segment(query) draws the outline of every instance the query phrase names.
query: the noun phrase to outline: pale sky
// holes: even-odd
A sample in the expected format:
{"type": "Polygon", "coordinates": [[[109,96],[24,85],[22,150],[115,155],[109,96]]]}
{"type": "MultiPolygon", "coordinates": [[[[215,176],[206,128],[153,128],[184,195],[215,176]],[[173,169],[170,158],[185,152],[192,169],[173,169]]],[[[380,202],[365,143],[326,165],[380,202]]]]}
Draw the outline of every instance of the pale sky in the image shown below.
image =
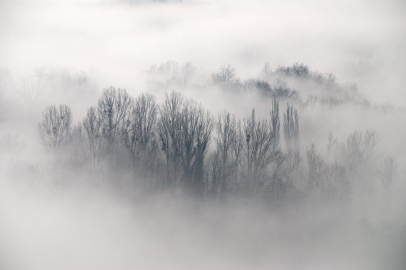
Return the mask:
{"type": "Polygon", "coordinates": [[[201,70],[210,73],[226,63],[236,67],[238,75],[244,78],[257,75],[267,60],[275,67],[280,64],[289,65],[297,62],[306,64],[313,70],[325,73],[334,73],[340,82],[354,82],[374,102],[390,102],[400,106],[406,104],[406,57],[404,52],[406,27],[405,4],[401,1],[322,1],[318,0],[300,1],[269,1],[261,0],[188,1],[184,4],[145,4],[141,5],[117,4],[118,1],[70,1],[66,0],[52,1],[4,1],[0,2],[0,66],[15,72],[22,72],[40,66],[60,66],[84,71],[95,70],[121,85],[137,84],[138,75],[151,65],[170,60],[182,62],[189,61],[201,70]]]}

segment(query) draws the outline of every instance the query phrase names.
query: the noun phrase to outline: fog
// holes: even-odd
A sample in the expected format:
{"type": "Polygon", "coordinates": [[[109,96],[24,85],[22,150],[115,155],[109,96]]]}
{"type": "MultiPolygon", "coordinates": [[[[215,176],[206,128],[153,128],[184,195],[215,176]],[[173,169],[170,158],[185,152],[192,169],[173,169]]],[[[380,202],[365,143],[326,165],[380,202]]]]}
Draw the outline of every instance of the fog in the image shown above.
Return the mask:
{"type": "Polygon", "coordinates": [[[405,84],[404,73],[406,60],[402,50],[405,45],[405,4],[401,1],[286,1],[188,1],[169,4],[156,3],[146,4],[144,0],[139,4],[128,1],[1,1],[1,62],[3,67],[19,72],[41,66],[60,66],[87,71],[96,71],[107,80],[106,86],[113,84],[128,88],[139,83],[142,72],[151,65],[169,60],[184,62],[189,61],[199,68],[210,72],[225,64],[233,64],[243,77],[254,76],[267,60],[274,65],[289,65],[296,62],[305,63],[314,69],[322,72],[333,73],[344,82],[351,81],[362,85],[375,101],[382,100],[402,105],[398,97],[406,99],[403,89],[405,84]],[[390,87],[390,91],[383,89],[390,87]]]}
{"type": "Polygon", "coordinates": [[[0,269],[355,269],[404,269],[406,246],[406,57],[406,4],[399,0],[347,1],[183,0],[60,0],[56,1],[0,0],[0,269]]]}

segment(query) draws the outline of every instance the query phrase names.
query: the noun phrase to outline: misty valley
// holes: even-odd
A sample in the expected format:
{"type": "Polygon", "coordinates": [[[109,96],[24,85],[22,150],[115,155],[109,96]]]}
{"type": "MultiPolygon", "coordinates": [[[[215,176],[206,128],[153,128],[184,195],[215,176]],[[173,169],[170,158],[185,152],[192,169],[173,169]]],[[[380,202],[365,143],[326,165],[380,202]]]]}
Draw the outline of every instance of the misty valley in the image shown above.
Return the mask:
{"type": "Polygon", "coordinates": [[[91,0],[0,0],[0,270],[208,270],[405,270],[406,265],[406,2],[402,0],[91,0]]]}
{"type": "MultiPolygon", "coordinates": [[[[2,82],[20,91],[18,100],[4,92],[2,118],[3,124],[1,144],[4,184],[32,193],[29,197],[43,196],[73,219],[84,214],[92,217],[86,222],[98,227],[93,219],[106,219],[106,213],[120,220],[113,228],[124,226],[124,234],[131,234],[129,224],[137,224],[136,235],[145,232],[146,242],[158,240],[159,245],[170,245],[195,258],[171,262],[176,269],[217,269],[220,262],[227,269],[266,268],[275,263],[283,269],[301,269],[306,265],[326,270],[327,264],[313,265],[320,258],[317,252],[323,253],[340,269],[350,269],[359,260],[370,269],[382,269],[380,255],[395,269],[401,269],[401,261],[396,258],[405,248],[405,216],[398,203],[404,203],[405,177],[403,158],[386,152],[379,146],[386,138],[384,129],[365,129],[362,123],[353,130],[347,130],[354,119],[341,118],[341,114],[363,114],[365,123],[383,116],[387,121],[405,114],[405,110],[388,104],[371,104],[355,84],[340,84],[333,75],[311,71],[305,64],[272,67],[267,62],[256,78],[239,79],[234,68],[228,65],[207,76],[198,75],[192,63],[168,62],[148,68],[147,91],[133,96],[123,88],[107,87],[98,96],[95,81],[84,73],[72,74],[65,70],[38,69],[15,85],[10,73],[2,69],[2,82]],[[70,105],[75,106],[79,94],[70,95],[69,91],[76,91],[96,103],[82,111],[83,119],[76,119],[70,105]],[[338,121],[346,131],[323,128],[323,114],[329,115],[328,121],[338,121]],[[210,105],[213,99],[224,100],[212,111],[205,109],[204,104],[210,105]],[[237,104],[236,114],[229,112],[227,100],[237,104]],[[67,103],[43,106],[45,100],[59,100],[67,103]],[[379,250],[380,256],[370,260],[368,253],[379,250]],[[203,260],[204,256],[213,256],[213,252],[217,255],[213,262],[203,260]],[[21,125],[29,127],[21,134],[9,131],[21,129],[21,125]],[[198,255],[189,254],[189,248],[200,250],[198,255]],[[32,107],[10,106],[28,102],[32,107]],[[38,124],[33,123],[31,114],[37,114],[38,124]],[[237,106],[244,106],[244,116],[237,106]],[[242,261],[236,266],[236,257],[242,261]],[[390,243],[396,247],[385,248],[390,243]]],[[[165,257],[161,260],[146,259],[147,268],[164,268],[171,256],[169,251],[152,251],[165,257]]],[[[125,253],[137,249],[128,240],[125,253]]],[[[35,204],[43,204],[43,198],[33,198],[35,204]]],[[[75,268],[75,260],[65,262],[75,268]]],[[[105,263],[94,264],[105,270],[105,263]]],[[[7,204],[19,197],[15,198],[4,199],[7,204]]],[[[132,239],[133,235],[117,236],[132,239]]],[[[133,269],[130,264],[122,269],[133,269]]],[[[112,247],[121,245],[113,241],[112,247]]]]}

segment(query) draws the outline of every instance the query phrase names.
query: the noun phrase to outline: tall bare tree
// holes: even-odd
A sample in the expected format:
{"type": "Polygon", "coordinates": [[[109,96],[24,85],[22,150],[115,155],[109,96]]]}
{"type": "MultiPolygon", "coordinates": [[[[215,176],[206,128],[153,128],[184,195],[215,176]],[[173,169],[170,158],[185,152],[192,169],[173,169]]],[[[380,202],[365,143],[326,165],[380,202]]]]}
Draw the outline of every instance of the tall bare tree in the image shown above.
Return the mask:
{"type": "Polygon", "coordinates": [[[205,188],[204,183],[204,161],[211,138],[211,133],[213,129],[213,120],[209,112],[204,110],[201,106],[196,104],[192,104],[191,110],[197,111],[196,119],[197,123],[195,144],[194,148],[195,154],[195,158],[193,166],[194,173],[193,178],[193,185],[195,193],[200,195],[203,194],[205,188]]]}
{"type": "Polygon", "coordinates": [[[299,117],[296,109],[293,108],[293,105],[287,104],[287,110],[285,114],[284,112],[284,135],[287,151],[288,152],[299,152],[299,117]]]}
{"type": "Polygon", "coordinates": [[[129,125],[126,125],[126,128],[123,137],[126,148],[129,150],[131,158],[136,170],[144,177],[150,177],[158,170],[157,166],[158,150],[159,150],[156,133],[158,112],[158,105],[156,104],[155,97],[149,94],[142,94],[135,100],[132,113],[128,121],[129,125]]]}
{"type": "Polygon", "coordinates": [[[85,131],[86,143],[88,150],[89,161],[91,168],[96,169],[99,163],[101,158],[105,155],[106,148],[105,141],[102,140],[101,135],[101,125],[100,116],[97,112],[97,108],[92,107],[88,110],[87,114],[82,123],[83,127],[85,131]]]}
{"type": "Polygon", "coordinates": [[[162,143],[162,149],[166,157],[168,183],[177,185],[181,183],[198,194],[202,194],[204,190],[204,182],[203,169],[204,159],[211,136],[211,132],[213,128],[213,120],[209,113],[204,110],[201,105],[191,100],[186,100],[178,93],[172,92],[166,95],[165,103],[160,107],[160,120],[158,124],[159,135],[162,143]]]}
{"type": "Polygon", "coordinates": [[[284,121],[283,125],[284,129],[284,136],[286,147],[286,154],[284,158],[284,162],[285,164],[284,168],[286,172],[286,176],[292,181],[292,173],[296,170],[299,165],[300,161],[299,136],[299,117],[296,109],[292,108],[294,107],[287,102],[287,109],[285,114],[284,112],[284,121]]]}
{"type": "Polygon", "coordinates": [[[226,191],[226,190],[231,184],[232,179],[237,180],[236,174],[238,169],[238,162],[240,158],[242,146],[240,134],[240,126],[237,122],[235,116],[225,111],[218,115],[218,120],[216,124],[216,134],[217,136],[215,140],[216,144],[216,151],[213,155],[212,160],[212,173],[210,189],[213,194],[220,195],[226,191]]]}
{"type": "Polygon", "coordinates": [[[185,102],[182,95],[174,91],[169,94],[166,92],[165,100],[163,104],[159,106],[160,117],[158,123],[158,132],[162,146],[162,150],[165,156],[166,162],[166,178],[165,185],[168,186],[178,185],[180,181],[180,159],[181,137],[182,120],[181,113],[185,102]]]}
{"type": "Polygon", "coordinates": [[[100,126],[102,138],[106,141],[107,151],[109,154],[114,153],[114,146],[119,145],[122,130],[129,126],[130,123],[129,120],[131,116],[133,108],[133,99],[127,94],[126,90],[122,89],[116,89],[112,87],[104,90],[100,99],[99,100],[97,110],[98,114],[97,118],[100,126]]]}
{"type": "MultiPolygon", "coordinates": [[[[253,110],[251,116],[244,119],[243,122],[243,133],[245,137],[244,152],[244,158],[243,162],[245,183],[244,184],[246,190],[251,193],[258,193],[265,183],[267,170],[269,165],[280,157],[280,152],[278,140],[279,140],[279,135],[274,127],[279,127],[278,123],[267,120],[257,120],[255,114],[255,110],[253,110]]],[[[274,116],[270,118],[276,120],[274,116]]]]}

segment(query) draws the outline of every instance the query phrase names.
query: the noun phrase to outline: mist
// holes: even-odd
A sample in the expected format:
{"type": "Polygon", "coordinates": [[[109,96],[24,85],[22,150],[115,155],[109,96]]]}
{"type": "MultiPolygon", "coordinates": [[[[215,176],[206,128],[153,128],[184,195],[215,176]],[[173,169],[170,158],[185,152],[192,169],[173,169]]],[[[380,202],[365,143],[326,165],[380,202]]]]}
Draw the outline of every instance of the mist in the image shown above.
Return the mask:
{"type": "Polygon", "coordinates": [[[296,1],[112,0],[0,1],[0,269],[350,269],[404,269],[406,246],[406,57],[403,51],[406,46],[406,4],[401,1],[296,1]]]}

